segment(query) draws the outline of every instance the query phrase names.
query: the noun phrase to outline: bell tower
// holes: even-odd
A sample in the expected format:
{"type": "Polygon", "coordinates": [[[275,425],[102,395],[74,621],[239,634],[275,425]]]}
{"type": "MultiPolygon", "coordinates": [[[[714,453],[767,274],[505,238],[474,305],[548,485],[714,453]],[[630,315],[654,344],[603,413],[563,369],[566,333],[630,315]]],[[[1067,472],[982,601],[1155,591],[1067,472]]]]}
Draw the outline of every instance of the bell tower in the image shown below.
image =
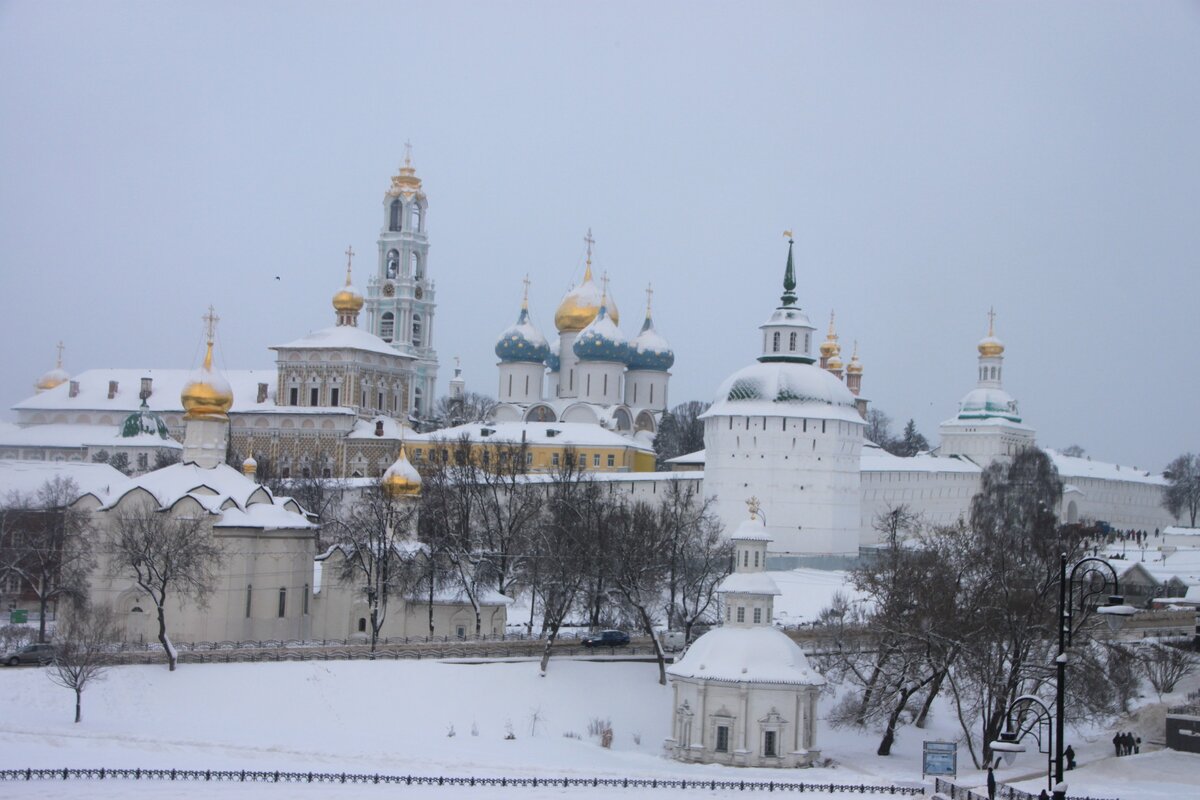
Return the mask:
{"type": "Polygon", "coordinates": [[[414,357],[414,374],[409,390],[408,406],[417,418],[427,417],[435,399],[438,363],[433,344],[433,325],[436,306],[434,284],[429,278],[428,265],[429,246],[426,229],[427,198],[412,165],[411,146],[406,143],[404,160],[383,198],[383,222],[378,243],[378,269],[368,282],[366,305],[370,331],[391,345],[400,353],[414,357]]]}

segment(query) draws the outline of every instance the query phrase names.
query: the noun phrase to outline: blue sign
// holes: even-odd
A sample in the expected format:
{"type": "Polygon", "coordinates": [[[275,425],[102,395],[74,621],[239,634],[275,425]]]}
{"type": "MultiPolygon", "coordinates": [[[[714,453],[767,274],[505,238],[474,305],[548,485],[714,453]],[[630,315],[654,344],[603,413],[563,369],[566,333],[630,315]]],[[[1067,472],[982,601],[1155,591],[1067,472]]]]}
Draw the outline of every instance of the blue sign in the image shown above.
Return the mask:
{"type": "Polygon", "coordinates": [[[953,742],[931,741],[924,741],[922,777],[930,775],[937,776],[957,776],[957,743],[953,742]]]}

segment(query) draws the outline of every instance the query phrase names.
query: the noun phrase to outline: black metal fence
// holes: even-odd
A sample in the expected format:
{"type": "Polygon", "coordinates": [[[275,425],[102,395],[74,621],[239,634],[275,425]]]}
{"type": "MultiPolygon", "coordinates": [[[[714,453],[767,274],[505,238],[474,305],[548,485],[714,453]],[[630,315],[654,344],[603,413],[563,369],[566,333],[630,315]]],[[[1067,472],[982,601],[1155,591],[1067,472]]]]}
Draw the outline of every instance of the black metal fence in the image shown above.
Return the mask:
{"type": "MultiPolygon", "coordinates": [[[[971,788],[960,786],[942,778],[935,778],[935,792],[940,793],[953,800],[983,800],[988,797],[986,790],[981,788],[971,788]]],[[[996,800],[1039,800],[1037,795],[1003,784],[997,784],[996,791],[996,800]]],[[[1097,798],[1075,795],[1068,795],[1069,800],[1116,800],[1112,798],[1097,798]]]]}
{"type": "Polygon", "coordinates": [[[752,791],[817,792],[868,795],[917,796],[924,794],[924,789],[891,785],[851,784],[769,781],[705,780],[638,778],[496,777],[431,776],[271,771],[148,769],[64,769],[0,769],[0,781],[137,780],[209,782],[308,783],[337,783],[432,786],[502,787],[683,789],[752,791]]]}
{"type": "MultiPolygon", "coordinates": [[[[521,647],[515,645],[474,646],[452,645],[403,648],[383,648],[372,652],[367,647],[323,649],[296,648],[292,649],[259,650],[179,651],[178,657],[179,664],[189,664],[349,660],[382,660],[468,658],[492,659],[499,658],[529,657],[541,653],[541,647],[521,647]]],[[[577,644],[567,645],[556,644],[552,652],[554,657],[581,655],[619,656],[642,659],[655,657],[653,646],[611,647],[585,647],[577,644]]],[[[114,653],[111,658],[113,663],[130,664],[154,663],[165,658],[161,650],[114,653]]],[[[667,660],[671,662],[673,654],[667,653],[667,660]]]]}

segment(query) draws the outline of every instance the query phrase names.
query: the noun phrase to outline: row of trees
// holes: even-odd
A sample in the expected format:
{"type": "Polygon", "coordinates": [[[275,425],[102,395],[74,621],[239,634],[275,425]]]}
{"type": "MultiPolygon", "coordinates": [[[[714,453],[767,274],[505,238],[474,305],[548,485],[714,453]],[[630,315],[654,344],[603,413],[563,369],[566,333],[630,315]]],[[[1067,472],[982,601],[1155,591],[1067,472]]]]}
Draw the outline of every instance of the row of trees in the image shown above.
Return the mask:
{"type": "MultiPolygon", "coordinates": [[[[857,604],[839,598],[823,617],[836,635],[836,651],[823,665],[830,680],[852,686],[832,716],[835,724],[881,729],[880,755],[888,755],[900,727],[907,722],[923,728],[936,697],[948,695],[977,768],[991,759],[988,747],[1005,727],[1008,704],[1025,693],[1052,698],[1061,553],[1072,563],[1085,555],[1085,528],[1058,525],[1056,514],[1063,486],[1048,455],[1032,448],[1016,456],[1010,464],[994,463],[983,472],[981,490],[972,500],[969,519],[953,526],[929,527],[905,507],[893,508],[875,522],[885,546],[879,556],[852,570],[852,583],[865,599],[857,604]]],[[[1170,653],[1147,650],[1139,656],[1127,647],[1093,638],[1087,611],[1070,616],[1076,644],[1067,686],[1068,715],[1071,720],[1092,719],[1124,710],[1136,690],[1138,662],[1148,675],[1148,663],[1169,660],[1170,653]]],[[[1099,594],[1105,587],[1090,584],[1084,590],[1099,594]]]]}
{"type": "Polygon", "coordinates": [[[493,593],[512,598],[526,592],[530,599],[529,631],[540,630],[546,641],[542,662],[543,671],[563,625],[628,626],[650,635],[660,626],[678,627],[690,636],[693,625],[714,615],[715,587],[731,567],[730,551],[707,501],[699,497],[691,484],[670,483],[650,501],[634,499],[581,468],[569,449],[555,474],[531,476],[525,472],[527,445],[503,442],[479,451],[466,438],[445,445],[446,457],[422,463],[423,489],[419,503],[391,497],[382,486],[363,493],[345,513],[332,534],[345,555],[341,579],[366,591],[374,646],[392,603],[424,597],[429,603],[431,632],[434,596],[450,593],[475,611],[475,634],[482,632],[481,608],[493,593]],[[420,515],[417,527],[419,547],[403,535],[420,515]]]}

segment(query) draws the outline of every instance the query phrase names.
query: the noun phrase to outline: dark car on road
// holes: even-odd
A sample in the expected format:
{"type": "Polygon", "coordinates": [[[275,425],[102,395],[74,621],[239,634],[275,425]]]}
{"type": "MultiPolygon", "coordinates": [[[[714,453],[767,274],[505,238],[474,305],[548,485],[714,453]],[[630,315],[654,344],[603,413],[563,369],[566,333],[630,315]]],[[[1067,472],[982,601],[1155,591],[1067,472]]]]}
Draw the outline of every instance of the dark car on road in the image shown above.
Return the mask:
{"type": "Polygon", "coordinates": [[[586,647],[608,646],[611,647],[628,645],[630,642],[630,636],[625,632],[618,630],[603,630],[599,634],[586,637],[582,640],[582,644],[586,647]]]}
{"type": "Polygon", "coordinates": [[[8,666],[16,666],[20,664],[48,664],[55,660],[58,650],[57,645],[45,643],[40,644],[34,643],[4,654],[3,663],[8,666]]]}

